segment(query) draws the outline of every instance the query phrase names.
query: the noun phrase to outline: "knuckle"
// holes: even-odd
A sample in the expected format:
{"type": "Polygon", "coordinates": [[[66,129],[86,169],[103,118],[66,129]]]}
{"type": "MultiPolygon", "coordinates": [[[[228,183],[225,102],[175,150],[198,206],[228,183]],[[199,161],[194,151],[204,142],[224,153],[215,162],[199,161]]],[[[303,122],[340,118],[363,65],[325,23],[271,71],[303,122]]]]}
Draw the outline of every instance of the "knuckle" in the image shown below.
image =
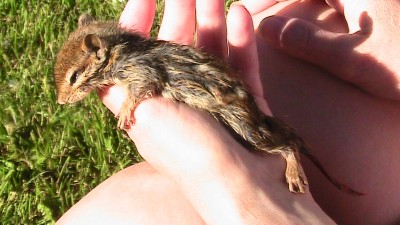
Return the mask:
{"type": "Polygon", "coordinates": [[[305,25],[304,22],[298,19],[291,19],[287,24],[282,31],[281,38],[281,43],[284,48],[292,49],[292,51],[296,51],[297,54],[306,55],[313,55],[317,48],[315,38],[315,30],[310,27],[305,25]]]}

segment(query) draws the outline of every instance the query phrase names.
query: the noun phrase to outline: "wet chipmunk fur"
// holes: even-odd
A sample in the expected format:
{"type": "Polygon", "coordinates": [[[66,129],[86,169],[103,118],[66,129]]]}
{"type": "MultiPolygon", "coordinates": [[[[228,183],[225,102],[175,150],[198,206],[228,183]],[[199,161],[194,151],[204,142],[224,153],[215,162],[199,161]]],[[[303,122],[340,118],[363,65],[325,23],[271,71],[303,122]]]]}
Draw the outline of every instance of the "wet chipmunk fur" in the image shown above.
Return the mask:
{"type": "Polygon", "coordinates": [[[306,181],[301,169],[299,158],[299,153],[303,154],[311,160],[334,185],[345,192],[356,194],[360,194],[337,181],[328,174],[321,165],[306,149],[303,142],[292,129],[279,120],[265,115],[259,110],[253,98],[230,70],[225,63],[193,47],[153,39],[149,39],[119,27],[116,22],[97,22],[90,16],[85,14],[80,17],[77,30],[71,34],[61,49],[57,57],[54,73],[58,95],[58,103],[62,104],[75,102],[83,99],[93,90],[104,86],[116,84],[124,87],[127,92],[128,96],[121,109],[119,115],[118,127],[125,128],[133,123],[132,113],[138,104],[145,99],[157,95],[173,101],[184,103],[194,108],[207,111],[229,130],[238,141],[254,152],[281,155],[286,161],[287,165],[285,174],[290,192],[305,193],[306,181]]]}

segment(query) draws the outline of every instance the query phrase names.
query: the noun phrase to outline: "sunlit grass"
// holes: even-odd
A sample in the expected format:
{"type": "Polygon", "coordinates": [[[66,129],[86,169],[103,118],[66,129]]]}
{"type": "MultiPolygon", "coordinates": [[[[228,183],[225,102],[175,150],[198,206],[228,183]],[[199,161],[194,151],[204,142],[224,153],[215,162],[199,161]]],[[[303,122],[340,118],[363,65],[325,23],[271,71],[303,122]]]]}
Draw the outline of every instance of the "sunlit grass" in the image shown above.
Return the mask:
{"type": "MultiPolygon", "coordinates": [[[[140,160],[132,142],[125,138],[123,133],[116,129],[116,119],[102,104],[94,93],[81,103],[70,106],[61,106],[56,104],[56,94],[52,75],[55,56],[61,44],[69,32],[76,28],[78,18],[80,14],[86,12],[102,20],[110,19],[117,20],[125,4],[125,1],[86,1],[72,0],[50,1],[25,1],[3,0],[0,3],[0,153],[0,224],[52,224],[77,201],[102,181],[118,171],[140,160]]],[[[155,31],[160,23],[161,12],[157,13],[155,31]]],[[[163,8],[159,6],[158,11],[163,8]]]]}
{"type": "Polygon", "coordinates": [[[60,45],[70,31],[76,27],[77,19],[82,12],[87,12],[101,19],[117,19],[125,3],[118,1],[109,1],[101,4],[97,1],[6,1],[0,1],[0,26],[1,33],[0,40],[0,92],[0,103],[1,107],[0,122],[0,224],[42,224],[53,223],[63,213],[99,183],[117,171],[137,161],[138,157],[133,145],[121,132],[115,129],[116,122],[113,115],[106,110],[94,94],[80,104],[72,106],[60,106],[56,104],[55,90],[52,76],[54,59],[60,45]]]}

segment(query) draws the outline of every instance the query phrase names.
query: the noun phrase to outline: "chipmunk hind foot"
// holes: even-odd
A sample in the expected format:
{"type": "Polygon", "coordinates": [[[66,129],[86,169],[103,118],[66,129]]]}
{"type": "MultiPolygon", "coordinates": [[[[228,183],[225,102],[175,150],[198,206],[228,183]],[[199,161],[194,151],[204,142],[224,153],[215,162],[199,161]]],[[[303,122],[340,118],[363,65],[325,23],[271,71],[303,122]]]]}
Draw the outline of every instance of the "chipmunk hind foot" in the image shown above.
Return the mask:
{"type": "Polygon", "coordinates": [[[308,184],[308,182],[305,177],[299,161],[298,157],[296,157],[296,153],[295,151],[283,154],[282,155],[286,161],[286,167],[285,176],[289,189],[290,192],[295,193],[305,193],[306,191],[306,187],[308,184]]]}

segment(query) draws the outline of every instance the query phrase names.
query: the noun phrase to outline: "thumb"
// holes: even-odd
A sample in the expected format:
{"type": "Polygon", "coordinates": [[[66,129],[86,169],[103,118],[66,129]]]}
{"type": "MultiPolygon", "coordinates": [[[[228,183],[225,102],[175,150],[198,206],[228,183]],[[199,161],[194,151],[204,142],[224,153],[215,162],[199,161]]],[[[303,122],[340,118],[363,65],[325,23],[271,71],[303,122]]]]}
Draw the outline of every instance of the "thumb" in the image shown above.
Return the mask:
{"type": "Polygon", "coordinates": [[[324,30],[317,26],[305,21],[299,19],[295,19],[278,16],[266,17],[260,24],[259,28],[259,32],[265,41],[277,48],[293,56],[320,66],[328,71],[337,75],[340,75],[347,71],[350,65],[349,56],[349,46],[353,41],[348,40],[354,37],[351,35],[331,32],[324,30]]]}
{"type": "Polygon", "coordinates": [[[261,22],[259,28],[259,32],[265,40],[275,47],[287,53],[292,56],[305,60],[319,66],[334,75],[343,80],[354,84],[372,94],[382,97],[393,99],[399,99],[398,82],[395,75],[383,65],[381,64],[368,52],[358,49],[358,47],[370,37],[371,19],[366,13],[362,13],[361,18],[361,31],[354,34],[336,33],[324,30],[308,22],[297,19],[291,19],[283,17],[268,17],[261,22]]]}

